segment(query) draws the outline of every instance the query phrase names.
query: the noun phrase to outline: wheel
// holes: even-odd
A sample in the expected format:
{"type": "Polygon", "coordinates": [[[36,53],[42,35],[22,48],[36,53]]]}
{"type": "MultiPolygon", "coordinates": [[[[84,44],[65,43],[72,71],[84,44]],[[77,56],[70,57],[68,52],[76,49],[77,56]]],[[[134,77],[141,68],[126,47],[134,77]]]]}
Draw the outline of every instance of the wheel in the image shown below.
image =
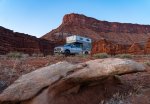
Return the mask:
{"type": "Polygon", "coordinates": [[[69,56],[70,54],[70,50],[65,50],[65,56],[69,56]]]}
{"type": "Polygon", "coordinates": [[[85,55],[88,55],[90,53],[87,51],[85,51],[85,55]]]}

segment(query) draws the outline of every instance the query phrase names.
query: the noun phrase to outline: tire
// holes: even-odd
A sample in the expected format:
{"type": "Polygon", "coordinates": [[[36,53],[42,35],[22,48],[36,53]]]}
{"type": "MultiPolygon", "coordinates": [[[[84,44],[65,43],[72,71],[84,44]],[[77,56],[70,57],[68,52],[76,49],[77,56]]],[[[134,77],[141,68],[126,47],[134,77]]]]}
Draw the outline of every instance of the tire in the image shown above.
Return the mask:
{"type": "Polygon", "coordinates": [[[88,55],[90,53],[87,51],[85,51],[85,55],[88,55]]]}
{"type": "Polygon", "coordinates": [[[70,54],[70,50],[65,50],[65,56],[69,56],[70,54]]]}

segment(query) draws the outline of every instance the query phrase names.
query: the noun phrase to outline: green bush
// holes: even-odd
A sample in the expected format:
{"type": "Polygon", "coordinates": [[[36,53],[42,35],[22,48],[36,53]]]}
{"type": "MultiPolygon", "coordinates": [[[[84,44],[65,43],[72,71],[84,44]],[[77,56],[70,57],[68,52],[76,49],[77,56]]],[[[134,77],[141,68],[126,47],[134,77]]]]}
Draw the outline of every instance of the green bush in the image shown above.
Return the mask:
{"type": "Polygon", "coordinates": [[[132,55],[128,54],[119,54],[114,57],[119,58],[125,59],[124,58],[132,59],[134,57],[132,55]]]}
{"type": "Polygon", "coordinates": [[[92,55],[94,56],[92,57],[97,58],[103,59],[104,58],[108,58],[110,56],[106,53],[101,53],[97,54],[92,55]]]}
{"type": "Polygon", "coordinates": [[[22,53],[18,52],[11,52],[7,54],[7,57],[12,58],[21,58],[22,57],[22,53]]]}

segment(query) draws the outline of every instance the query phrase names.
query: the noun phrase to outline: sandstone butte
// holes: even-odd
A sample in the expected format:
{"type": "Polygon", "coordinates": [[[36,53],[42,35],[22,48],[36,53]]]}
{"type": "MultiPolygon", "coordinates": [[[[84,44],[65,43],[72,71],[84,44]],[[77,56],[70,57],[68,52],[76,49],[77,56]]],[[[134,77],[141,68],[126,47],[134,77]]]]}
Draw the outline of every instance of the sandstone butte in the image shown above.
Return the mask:
{"type": "Polygon", "coordinates": [[[24,34],[20,33],[16,33],[10,30],[0,27],[0,54],[5,54],[11,51],[19,51],[27,53],[37,53],[52,54],[53,52],[53,48],[56,46],[61,45],[65,43],[65,38],[68,36],[75,35],[79,35],[92,38],[93,40],[93,46],[92,53],[94,54],[99,53],[103,53],[105,52],[113,55],[114,54],[130,53],[131,54],[149,54],[150,52],[150,25],[144,25],[125,23],[112,22],[102,21],[89,17],[80,14],[76,14],[72,13],[73,14],[69,14],[65,15],[61,24],[59,27],[44,35],[40,38],[38,38],[24,34]]]}
{"type": "Polygon", "coordinates": [[[131,54],[149,54],[150,52],[150,25],[143,25],[126,23],[122,23],[112,22],[102,21],[89,17],[82,15],[71,13],[73,14],[68,14],[64,16],[62,24],[56,29],[55,29],[41,37],[42,38],[49,40],[57,40],[61,41],[61,40],[65,39],[66,36],[69,36],[73,34],[78,34],[83,36],[92,38],[93,40],[93,46],[92,53],[94,54],[99,53],[103,53],[105,52],[113,55],[114,54],[130,53],[131,54]],[[136,45],[135,47],[135,44],[138,44],[138,46],[136,45]],[[138,49],[135,48],[138,47],[138,49]]]}

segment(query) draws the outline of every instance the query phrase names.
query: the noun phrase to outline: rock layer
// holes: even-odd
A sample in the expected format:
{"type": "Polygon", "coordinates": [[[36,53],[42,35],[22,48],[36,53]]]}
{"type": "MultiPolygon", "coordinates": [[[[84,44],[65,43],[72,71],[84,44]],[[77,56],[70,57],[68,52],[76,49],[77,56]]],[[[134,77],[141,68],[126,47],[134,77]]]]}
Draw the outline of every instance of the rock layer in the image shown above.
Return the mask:
{"type": "Polygon", "coordinates": [[[35,53],[38,54],[42,53],[45,54],[51,54],[53,53],[53,49],[55,45],[53,42],[43,39],[36,38],[36,37],[21,33],[14,32],[11,30],[1,27],[0,28],[0,54],[4,54],[15,51],[20,52],[31,54],[35,53]]]}

